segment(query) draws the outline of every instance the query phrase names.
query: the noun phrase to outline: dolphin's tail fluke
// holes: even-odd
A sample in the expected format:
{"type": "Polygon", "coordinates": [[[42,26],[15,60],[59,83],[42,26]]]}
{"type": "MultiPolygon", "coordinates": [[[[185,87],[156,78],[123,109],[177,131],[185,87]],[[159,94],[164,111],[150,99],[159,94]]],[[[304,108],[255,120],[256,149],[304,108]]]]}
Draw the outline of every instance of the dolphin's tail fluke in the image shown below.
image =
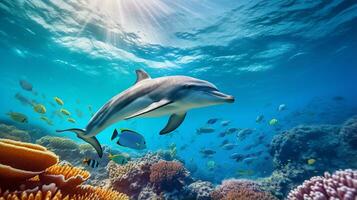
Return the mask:
{"type": "Polygon", "coordinates": [[[57,130],[55,131],[59,133],[62,132],[68,132],[66,131],[75,132],[73,133],[84,135],[85,133],[85,129],[74,128],[70,128],[70,129],[57,130]]]}
{"type": "Polygon", "coordinates": [[[72,129],[56,130],[56,132],[66,132],[68,131],[76,133],[77,137],[88,143],[95,149],[98,154],[99,157],[101,158],[103,155],[103,150],[99,142],[95,136],[91,137],[85,137],[85,134],[86,130],[84,129],[74,128],[70,128],[72,129]]]}

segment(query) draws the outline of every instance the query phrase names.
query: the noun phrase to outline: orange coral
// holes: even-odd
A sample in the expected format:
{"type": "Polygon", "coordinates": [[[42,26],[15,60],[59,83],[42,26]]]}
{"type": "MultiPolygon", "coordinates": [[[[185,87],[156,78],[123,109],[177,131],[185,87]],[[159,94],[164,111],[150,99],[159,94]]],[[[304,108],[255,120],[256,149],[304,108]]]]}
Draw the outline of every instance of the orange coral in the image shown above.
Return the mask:
{"type": "Polygon", "coordinates": [[[79,185],[89,178],[90,174],[86,171],[79,168],[66,165],[55,165],[58,161],[58,157],[54,154],[42,146],[8,140],[4,140],[0,139],[0,164],[0,178],[1,182],[0,193],[0,200],[75,200],[129,200],[128,196],[118,192],[90,186],[85,186],[79,185]]]}
{"type": "Polygon", "coordinates": [[[6,181],[20,181],[28,179],[37,175],[43,172],[47,168],[57,163],[58,163],[58,157],[53,153],[49,151],[44,147],[35,144],[20,142],[12,140],[6,139],[0,139],[0,179],[6,181]]]}
{"type": "Polygon", "coordinates": [[[111,190],[105,190],[97,187],[87,186],[81,186],[76,189],[76,194],[62,194],[61,190],[49,191],[51,190],[45,191],[37,190],[17,192],[4,191],[3,194],[0,187],[0,200],[57,200],[129,200],[129,197],[127,195],[111,190]]]}
{"type": "Polygon", "coordinates": [[[74,188],[79,185],[81,184],[90,177],[90,173],[88,171],[75,167],[67,165],[56,165],[49,167],[44,173],[40,174],[40,181],[46,184],[54,183],[60,188],[74,188]]]}

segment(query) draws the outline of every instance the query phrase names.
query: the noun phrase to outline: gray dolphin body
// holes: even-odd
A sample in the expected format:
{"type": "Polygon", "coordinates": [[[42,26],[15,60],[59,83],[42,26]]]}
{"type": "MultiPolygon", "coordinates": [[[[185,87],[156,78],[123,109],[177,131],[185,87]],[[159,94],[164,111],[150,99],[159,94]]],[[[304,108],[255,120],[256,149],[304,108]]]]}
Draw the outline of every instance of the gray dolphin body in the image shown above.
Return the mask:
{"type": "Polygon", "coordinates": [[[136,117],[156,117],[166,115],[171,115],[167,124],[160,132],[160,135],[168,133],[176,129],[183,121],[188,110],[196,108],[226,103],[230,103],[234,102],[234,97],[220,92],[217,87],[207,81],[201,80],[186,76],[169,76],[156,78],[152,79],[144,70],[136,70],[137,78],[136,83],[131,87],[115,96],[99,109],[91,119],[85,129],[79,129],[75,128],[63,130],[57,130],[57,132],[71,131],[76,133],[78,137],[91,144],[97,151],[100,156],[102,154],[99,142],[96,140],[95,136],[107,127],[121,120],[130,119],[136,117]]]}

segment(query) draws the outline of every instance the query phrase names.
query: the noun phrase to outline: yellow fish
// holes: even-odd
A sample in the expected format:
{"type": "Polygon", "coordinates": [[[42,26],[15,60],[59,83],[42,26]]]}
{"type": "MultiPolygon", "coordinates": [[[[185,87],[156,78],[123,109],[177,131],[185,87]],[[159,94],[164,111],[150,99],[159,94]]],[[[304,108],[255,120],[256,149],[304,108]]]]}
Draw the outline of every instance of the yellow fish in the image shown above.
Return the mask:
{"type": "Polygon", "coordinates": [[[43,114],[46,113],[46,109],[44,105],[40,104],[38,104],[34,106],[34,110],[35,112],[43,114]]]}
{"type": "Polygon", "coordinates": [[[62,108],[61,110],[60,108],[60,112],[65,115],[68,116],[72,114],[67,110],[62,108]]]}
{"type": "Polygon", "coordinates": [[[49,125],[53,125],[52,121],[45,116],[41,116],[40,119],[47,123],[49,125]]]}
{"type": "Polygon", "coordinates": [[[76,123],[76,121],[72,118],[68,118],[67,121],[72,123],[76,123]]]}
{"type": "Polygon", "coordinates": [[[278,122],[278,120],[274,118],[270,120],[269,122],[270,126],[271,124],[272,126],[277,124],[278,122]]]}
{"type": "Polygon", "coordinates": [[[308,159],[307,162],[308,165],[312,165],[317,161],[314,159],[308,159]]]}
{"type": "Polygon", "coordinates": [[[62,106],[63,104],[64,106],[64,102],[58,97],[54,97],[54,99],[58,105],[62,106]]]}
{"type": "Polygon", "coordinates": [[[28,123],[28,119],[27,116],[21,113],[15,112],[8,112],[7,115],[13,120],[20,123],[28,123]]]}

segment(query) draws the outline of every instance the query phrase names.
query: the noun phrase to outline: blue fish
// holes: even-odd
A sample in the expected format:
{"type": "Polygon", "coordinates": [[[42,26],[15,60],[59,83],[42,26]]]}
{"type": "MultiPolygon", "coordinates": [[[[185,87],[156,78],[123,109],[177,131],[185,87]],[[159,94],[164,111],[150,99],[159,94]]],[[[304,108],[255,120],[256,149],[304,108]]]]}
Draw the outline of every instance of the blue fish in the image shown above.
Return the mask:
{"type": "Polygon", "coordinates": [[[138,150],[141,150],[146,148],[146,143],[144,137],[140,134],[131,130],[125,129],[121,129],[121,133],[119,134],[117,130],[115,129],[111,138],[111,140],[113,140],[118,137],[119,138],[117,142],[117,144],[121,146],[130,148],[138,150]]]}

